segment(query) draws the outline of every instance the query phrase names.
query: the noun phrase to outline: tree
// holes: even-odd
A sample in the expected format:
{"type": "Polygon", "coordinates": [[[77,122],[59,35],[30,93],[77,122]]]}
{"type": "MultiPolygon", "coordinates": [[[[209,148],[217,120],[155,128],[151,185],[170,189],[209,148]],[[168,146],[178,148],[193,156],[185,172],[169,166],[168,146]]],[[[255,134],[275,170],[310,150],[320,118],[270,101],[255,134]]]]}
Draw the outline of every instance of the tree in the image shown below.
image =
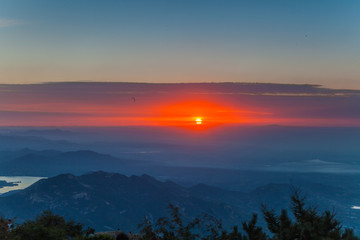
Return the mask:
{"type": "Polygon", "coordinates": [[[147,240],[159,239],[160,240],[175,240],[180,239],[184,240],[207,239],[216,239],[220,236],[222,229],[221,222],[215,218],[209,215],[205,214],[202,215],[201,218],[195,218],[191,221],[189,223],[185,224],[183,220],[183,216],[181,215],[178,207],[170,203],[169,208],[169,213],[170,217],[162,217],[157,220],[154,226],[150,223],[149,219],[145,218],[143,223],[139,225],[140,232],[139,230],[140,239],[147,240]]]}
{"type": "Polygon", "coordinates": [[[12,224],[14,221],[14,219],[6,219],[2,217],[0,217],[0,240],[7,240],[11,238],[13,225],[12,224]]]}
{"type": "MultiPolygon", "coordinates": [[[[143,223],[139,225],[140,232],[135,238],[141,240],[360,240],[355,234],[353,230],[348,228],[342,229],[340,222],[336,218],[334,212],[329,211],[319,212],[316,207],[306,205],[306,199],[298,191],[294,191],[291,197],[291,212],[294,217],[290,217],[287,210],[282,209],[279,215],[275,210],[269,209],[263,205],[262,210],[267,227],[272,236],[268,236],[264,231],[263,228],[257,225],[258,214],[253,214],[251,219],[247,222],[242,223],[242,231],[239,230],[238,226],[234,226],[231,231],[228,232],[222,229],[221,221],[209,215],[205,214],[188,222],[184,221],[178,206],[169,205],[169,216],[160,218],[153,224],[149,219],[145,218],[143,223]]],[[[63,216],[56,215],[49,211],[45,211],[33,221],[29,220],[11,229],[9,227],[9,221],[0,217],[0,240],[21,240],[25,239],[48,240],[108,240],[113,239],[109,236],[105,235],[94,235],[94,229],[89,228],[84,230],[82,224],[71,221],[66,221],[63,216]]],[[[124,239],[128,236],[124,234],[124,239]]]]}
{"type": "Polygon", "coordinates": [[[253,214],[252,219],[248,222],[244,222],[242,223],[243,229],[246,233],[248,235],[244,237],[243,236],[244,240],[266,240],[267,238],[266,234],[263,231],[261,227],[256,226],[257,220],[257,214],[253,214]]]}
{"type": "Polygon", "coordinates": [[[95,231],[91,229],[83,230],[82,224],[72,221],[67,221],[61,216],[53,214],[52,212],[47,210],[37,217],[35,221],[29,220],[18,226],[14,229],[12,239],[17,240],[27,239],[48,240],[53,240],[76,239],[87,239],[85,238],[95,231]]]}
{"type": "Polygon", "coordinates": [[[343,231],[339,221],[335,217],[335,213],[330,211],[326,211],[320,214],[316,207],[306,205],[305,197],[301,195],[298,190],[294,190],[291,199],[291,209],[295,221],[292,221],[288,215],[286,210],[282,210],[280,215],[277,215],[273,209],[269,210],[263,205],[262,207],[265,221],[266,221],[268,230],[274,235],[270,238],[273,240],[280,240],[297,239],[301,240],[310,239],[319,239],[338,240],[342,239],[353,240],[359,240],[359,238],[355,236],[353,231],[347,228],[343,231]]]}
{"type": "Polygon", "coordinates": [[[269,209],[264,205],[262,205],[262,212],[271,236],[269,236],[264,232],[263,228],[257,225],[257,214],[253,214],[252,218],[247,222],[242,223],[242,231],[239,230],[238,226],[234,226],[231,231],[228,232],[222,229],[220,220],[207,215],[195,219],[185,226],[178,208],[170,204],[170,218],[166,217],[160,218],[154,226],[147,218],[141,226],[140,235],[140,239],[149,240],[193,240],[197,239],[206,240],[360,240],[354,233],[353,229],[342,229],[340,222],[336,218],[334,212],[329,211],[319,212],[316,207],[306,205],[306,198],[300,194],[300,192],[294,190],[291,196],[291,212],[294,217],[289,217],[287,209],[282,209],[279,215],[273,209],[269,209]]]}

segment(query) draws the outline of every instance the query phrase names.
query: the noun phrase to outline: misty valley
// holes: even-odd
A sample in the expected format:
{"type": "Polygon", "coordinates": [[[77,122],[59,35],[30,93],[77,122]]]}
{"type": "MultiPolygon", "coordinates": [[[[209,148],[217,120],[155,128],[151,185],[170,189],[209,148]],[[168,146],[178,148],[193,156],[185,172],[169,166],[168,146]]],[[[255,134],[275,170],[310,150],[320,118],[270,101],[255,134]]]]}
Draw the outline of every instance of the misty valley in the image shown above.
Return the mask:
{"type": "MultiPolygon", "coordinates": [[[[302,191],[309,202],[320,210],[333,209],[344,227],[353,228],[357,234],[360,230],[358,223],[360,217],[359,166],[356,160],[360,155],[357,147],[360,142],[359,128],[317,128],[272,126],[254,127],[232,127],[225,129],[209,131],[203,133],[179,132],[176,128],[138,127],[94,128],[2,128],[0,133],[0,183],[0,214],[9,218],[16,217],[16,221],[23,222],[28,219],[33,219],[43,211],[48,209],[54,212],[92,227],[99,231],[113,231],[117,229],[135,232],[145,216],[152,220],[166,215],[169,203],[178,205],[187,222],[205,212],[221,220],[225,229],[229,229],[234,225],[251,218],[252,213],[261,214],[261,204],[274,209],[289,209],[291,192],[295,189],[302,191]]],[[[259,225],[266,226],[265,220],[259,218],[259,225]]]]}

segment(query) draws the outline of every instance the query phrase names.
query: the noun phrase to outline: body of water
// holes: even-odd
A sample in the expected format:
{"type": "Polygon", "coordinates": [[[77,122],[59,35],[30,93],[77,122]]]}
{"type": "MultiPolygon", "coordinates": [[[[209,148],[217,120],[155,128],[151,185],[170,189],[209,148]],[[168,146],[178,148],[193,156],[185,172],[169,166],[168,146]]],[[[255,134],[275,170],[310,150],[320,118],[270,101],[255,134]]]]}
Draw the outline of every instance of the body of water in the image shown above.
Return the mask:
{"type": "Polygon", "coordinates": [[[17,176],[10,176],[12,177],[4,176],[0,176],[0,180],[2,180],[8,182],[15,182],[17,186],[8,186],[0,188],[0,194],[2,194],[10,191],[15,190],[23,189],[31,185],[39,180],[45,178],[43,177],[17,176]]]}

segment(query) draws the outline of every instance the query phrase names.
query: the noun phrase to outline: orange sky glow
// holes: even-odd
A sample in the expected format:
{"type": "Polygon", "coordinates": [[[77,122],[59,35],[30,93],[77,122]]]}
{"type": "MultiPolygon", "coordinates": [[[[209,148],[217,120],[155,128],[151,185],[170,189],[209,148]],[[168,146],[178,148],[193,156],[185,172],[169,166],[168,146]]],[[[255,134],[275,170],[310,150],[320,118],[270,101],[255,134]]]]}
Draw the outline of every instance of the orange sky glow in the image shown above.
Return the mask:
{"type": "Polygon", "coordinates": [[[315,88],[311,86],[251,84],[157,84],[128,84],[124,83],[112,84],[90,83],[62,83],[57,84],[21,85],[6,85],[0,86],[0,126],[174,126],[197,130],[210,128],[222,125],[267,125],[272,124],[302,126],[360,126],[358,107],[359,91],[339,91],[315,88]]]}
{"type": "Polygon", "coordinates": [[[46,118],[37,118],[35,115],[28,118],[16,118],[10,123],[4,119],[0,119],[0,125],[21,126],[128,126],[173,126],[180,127],[192,130],[201,130],[223,125],[262,125],[275,124],[301,126],[305,126],[309,125],[313,126],[354,125],[358,124],[358,120],[338,119],[334,120],[321,118],[282,118],[276,117],[270,112],[263,112],[254,110],[237,108],[221,101],[200,100],[187,100],[185,101],[177,101],[170,103],[161,104],[157,103],[147,104],[140,103],[127,106],[114,106],[67,104],[45,104],[33,106],[26,105],[22,106],[15,106],[9,110],[17,110],[23,113],[25,109],[33,109],[41,113],[45,112],[49,114],[46,118]],[[201,124],[196,120],[201,119],[201,124]]]}

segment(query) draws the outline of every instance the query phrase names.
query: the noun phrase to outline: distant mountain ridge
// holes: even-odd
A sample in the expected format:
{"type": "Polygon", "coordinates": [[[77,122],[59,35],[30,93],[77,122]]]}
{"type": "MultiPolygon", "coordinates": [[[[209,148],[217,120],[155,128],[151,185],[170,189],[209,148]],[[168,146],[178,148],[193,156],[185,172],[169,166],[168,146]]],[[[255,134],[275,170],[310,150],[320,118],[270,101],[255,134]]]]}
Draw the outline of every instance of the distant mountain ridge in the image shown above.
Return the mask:
{"type": "Polygon", "coordinates": [[[138,224],[142,221],[144,216],[154,219],[167,214],[167,205],[171,203],[181,206],[182,212],[188,220],[189,219],[205,212],[212,215],[233,221],[240,221],[240,215],[236,214],[237,210],[226,204],[201,197],[190,190],[170,181],[165,182],[161,182],[147,175],[126,177],[128,176],[115,173],[108,173],[99,171],[93,173],[80,176],[75,176],[71,174],[64,174],[54,177],[46,179],[42,179],[25,190],[17,192],[11,195],[0,198],[0,212],[8,216],[17,216],[18,220],[23,220],[34,217],[43,210],[49,209],[55,212],[84,223],[99,230],[116,229],[118,228],[135,231],[138,224]]]}
{"type": "Polygon", "coordinates": [[[82,174],[87,172],[100,170],[109,171],[118,171],[125,172],[144,162],[137,160],[123,159],[104,154],[98,153],[93,151],[85,150],[71,151],[65,152],[53,150],[36,151],[34,150],[27,149],[11,153],[5,151],[7,160],[0,160],[0,175],[27,176],[52,176],[67,172],[75,174],[82,174]]]}
{"type": "MultiPolygon", "coordinates": [[[[169,203],[179,206],[181,213],[189,220],[204,213],[209,214],[223,220],[225,229],[234,225],[240,225],[242,221],[250,219],[251,214],[255,212],[261,215],[260,203],[264,203],[273,209],[288,208],[289,204],[290,184],[267,184],[249,192],[230,191],[204,184],[200,184],[190,187],[184,187],[171,181],[160,181],[148,175],[134,176],[129,177],[118,173],[111,173],[99,171],[79,176],[71,174],[63,174],[46,179],[42,179],[26,189],[9,194],[0,197],[0,214],[9,217],[16,217],[20,221],[33,218],[44,210],[49,209],[68,218],[81,222],[88,226],[93,227],[98,231],[120,229],[128,231],[136,231],[138,224],[142,222],[145,216],[153,221],[162,216],[166,216],[169,203]]],[[[360,214],[354,210],[350,213],[350,208],[360,197],[358,193],[354,193],[342,188],[318,184],[310,183],[303,186],[311,202],[315,203],[319,210],[334,208],[344,226],[352,227],[358,230],[357,224],[360,214]]],[[[260,219],[259,225],[266,224],[260,219]]]]}

